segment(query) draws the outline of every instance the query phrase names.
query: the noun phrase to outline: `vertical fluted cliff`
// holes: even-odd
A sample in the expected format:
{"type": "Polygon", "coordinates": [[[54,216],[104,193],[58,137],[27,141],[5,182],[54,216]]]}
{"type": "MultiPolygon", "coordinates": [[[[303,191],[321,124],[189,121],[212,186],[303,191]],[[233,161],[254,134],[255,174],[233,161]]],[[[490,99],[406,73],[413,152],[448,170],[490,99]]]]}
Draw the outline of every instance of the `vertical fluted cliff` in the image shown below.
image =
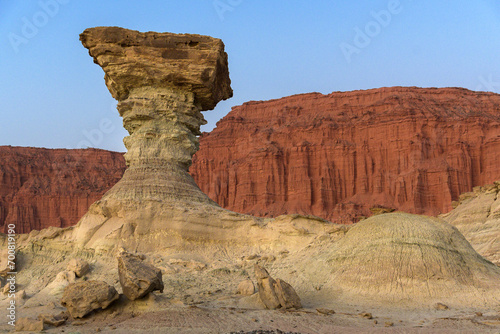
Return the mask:
{"type": "Polygon", "coordinates": [[[65,227],[74,225],[85,213],[90,205],[97,200],[114,184],[120,179],[125,169],[123,154],[96,149],[76,150],[53,149],[1,146],[0,151],[0,231],[4,231],[6,226],[11,223],[16,224],[16,233],[26,233],[32,230],[39,230],[52,226],[65,227]]]}
{"type": "Polygon", "coordinates": [[[371,214],[370,208],[381,206],[413,213],[433,215],[450,211],[452,202],[462,193],[500,178],[500,95],[457,88],[428,89],[407,87],[395,87],[349,92],[338,92],[326,95],[316,93],[297,95],[269,101],[249,102],[237,107],[219,122],[213,132],[203,134],[200,140],[200,150],[195,156],[190,170],[201,189],[222,206],[231,210],[262,216],[274,216],[286,213],[303,213],[312,214],[337,222],[349,223],[371,214]]]}
{"type": "MultiPolygon", "coordinates": [[[[452,201],[475,186],[488,184],[500,178],[500,99],[497,94],[474,92],[463,89],[424,89],[395,87],[324,95],[315,93],[299,95],[266,102],[250,102],[233,109],[212,132],[201,137],[201,145],[190,171],[200,188],[221,206],[239,212],[265,216],[275,216],[286,213],[313,214],[333,221],[348,223],[371,214],[370,208],[380,206],[409,212],[433,215],[450,211],[452,201]]],[[[90,154],[75,153],[84,167],[90,162],[93,167],[85,167],[78,174],[78,164],[68,164],[65,159],[53,158],[53,150],[29,149],[31,156],[13,155],[14,148],[5,150],[1,164],[2,176],[0,221],[17,222],[23,232],[50,226],[68,226],[76,223],[90,205],[118,180],[125,167],[120,154],[112,163],[103,158],[96,159],[90,154]],[[40,183],[50,184],[51,196],[34,194],[40,183]],[[80,181],[86,171],[95,176],[88,181],[80,181]],[[15,168],[8,162],[15,156],[15,168]],[[41,175],[42,181],[33,179],[33,175],[41,175]]],[[[130,150],[127,156],[132,169],[141,170],[148,140],[155,133],[149,130],[162,124],[154,136],[159,136],[154,151],[169,150],[166,140],[173,135],[168,125],[154,120],[168,114],[163,104],[171,103],[183,108],[192,96],[150,89],[131,94],[118,105],[128,131],[133,133],[140,123],[143,127],[134,136],[138,141],[127,139],[130,150]],[[162,113],[151,113],[152,108],[165,109],[162,113]]],[[[178,195],[206,201],[186,172],[190,155],[196,151],[196,130],[190,134],[188,129],[197,127],[184,119],[177,137],[185,137],[186,150],[175,154],[181,165],[174,176],[172,168],[154,169],[147,180],[129,182],[137,192],[143,192],[139,184],[153,184],[157,189],[150,195],[171,193],[174,186],[178,195]],[[175,186],[172,180],[183,180],[175,186]],[[156,181],[170,179],[169,183],[156,181]]],[[[203,122],[199,115],[192,118],[198,125],[203,122]]],[[[160,162],[166,166],[172,163],[168,159],[160,162]]]]}

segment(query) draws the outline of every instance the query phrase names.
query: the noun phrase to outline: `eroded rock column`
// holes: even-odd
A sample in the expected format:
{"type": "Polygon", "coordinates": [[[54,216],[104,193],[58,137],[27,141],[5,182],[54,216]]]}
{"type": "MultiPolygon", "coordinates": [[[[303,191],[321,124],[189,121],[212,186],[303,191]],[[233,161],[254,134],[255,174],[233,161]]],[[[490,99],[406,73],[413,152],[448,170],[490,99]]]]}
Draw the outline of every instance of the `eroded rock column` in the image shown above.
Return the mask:
{"type": "Polygon", "coordinates": [[[198,149],[198,136],[200,132],[200,126],[206,123],[200,111],[213,109],[219,101],[232,96],[226,54],[221,40],[205,36],[196,35],[147,32],[143,33],[116,27],[98,27],[85,30],[79,37],[96,63],[102,67],[105,73],[106,84],[112,95],[119,101],[118,110],[123,119],[124,126],[129,133],[124,142],[128,151],[125,155],[128,167],[123,177],[102,199],[101,203],[112,203],[117,200],[121,209],[129,204],[147,201],[156,201],[162,203],[204,203],[216,206],[198,187],[188,172],[192,156],[198,149]]]}

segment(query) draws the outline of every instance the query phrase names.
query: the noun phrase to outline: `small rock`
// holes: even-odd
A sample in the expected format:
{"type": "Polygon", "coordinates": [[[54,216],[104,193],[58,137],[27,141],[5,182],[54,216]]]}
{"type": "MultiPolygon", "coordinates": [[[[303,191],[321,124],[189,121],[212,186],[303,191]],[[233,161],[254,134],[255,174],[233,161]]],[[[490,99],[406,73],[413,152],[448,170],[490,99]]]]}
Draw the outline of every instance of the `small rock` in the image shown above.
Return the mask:
{"type": "Polygon", "coordinates": [[[474,314],[478,317],[482,317],[483,316],[482,312],[477,312],[474,314]]]}
{"type": "Polygon", "coordinates": [[[164,287],[161,270],[151,265],[144,263],[140,257],[123,251],[118,257],[118,267],[120,282],[123,290],[123,294],[130,300],[135,300],[143,297],[149,293],[156,290],[163,292],[164,287]]]}
{"type": "Polygon", "coordinates": [[[72,283],[65,288],[63,296],[61,300],[61,305],[67,308],[73,318],[81,318],[92,311],[100,308],[104,309],[110,305],[114,301],[118,299],[119,295],[115,288],[102,281],[84,281],[82,282],[72,283]]]}
{"type": "Polygon", "coordinates": [[[385,322],[385,327],[391,327],[395,324],[393,322],[385,322]]]}
{"type": "Polygon", "coordinates": [[[8,294],[8,293],[10,289],[10,283],[8,283],[3,287],[2,292],[4,294],[8,294]]]}
{"type": "Polygon", "coordinates": [[[360,316],[367,319],[373,319],[373,317],[371,313],[365,312],[364,313],[360,313],[359,316],[360,316]]]}
{"type": "Polygon", "coordinates": [[[375,325],[379,323],[377,322],[379,321],[375,320],[373,322],[375,325]]]}
{"type": "Polygon", "coordinates": [[[193,270],[200,271],[206,268],[207,267],[204,263],[197,261],[193,260],[185,261],[187,260],[177,259],[170,259],[167,264],[181,266],[187,269],[193,270]]]}
{"type": "Polygon", "coordinates": [[[78,258],[74,258],[69,261],[69,262],[67,266],[67,270],[69,271],[73,271],[76,275],[77,277],[81,277],[87,273],[90,269],[88,262],[82,259],[78,258]]]}
{"type": "Polygon", "coordinates": [[[446,305],[441,303],[436,303],[438,304],[434,304],[436,305],[434,306],[436,310],[447,310],[450,308],[446,305]]]}
{"type": "Polygon", "coordinates": [[[65,323],[67,319],[67,314],[66,316],[65,312],[61,312],[59,315],[43,314],[38,315],[38,320],[42,320],[44,324],[45,324],[56,327],[60,326],[65,323]]]}
{"type": "Polygon", "coordinates": [[[255,293],[255,287],[254,283],[250,280],[245,280],[241,282],[240,282],[237,289],[237,293],[241,295],[247,296],[251,295],[255,293]]]}
{"type": "Polygon", "coordinates": [[[44,326],[43,321],[39,320],[36,320],[28,318],[18,318],[16,321],[15,326],[15,330],[18,331],[30,331],[37,332],[42,331],[44,330],[44,326]]]}
{"type": "Polygon", "coordinates": [[[76,282],[76,275],[74,271],[62,271],[57,274],[54,280],[50,283],[42,290],[50,295],[60,297],[63,293],[65,288],[70,284],[76,282]]]}
{"type": "Polygon", "coordinates": [[[330,309],[321,308],[317,308],[316,310],[318,313],[328,315],[335,314],[335,311],[330,309]]]}
{"type": "Polygon", "coordinates": [[[26,299],[26,294],[25,290],[19,290],[21,291],[17,291],[16,294],[15,298],[18,300],[21,300],[26,299]]]}

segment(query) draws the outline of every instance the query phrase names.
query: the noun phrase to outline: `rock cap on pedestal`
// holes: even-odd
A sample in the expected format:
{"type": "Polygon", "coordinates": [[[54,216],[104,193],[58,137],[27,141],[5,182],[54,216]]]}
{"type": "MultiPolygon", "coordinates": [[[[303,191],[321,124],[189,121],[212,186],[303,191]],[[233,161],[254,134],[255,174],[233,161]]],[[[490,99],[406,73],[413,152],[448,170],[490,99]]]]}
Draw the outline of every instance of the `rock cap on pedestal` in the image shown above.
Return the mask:
{"type": "Polygon", "coordinates": [[[81,42],[89,51],[95,62],[102,67],[105,73],[106,84],[113,97],[119,101],[127,99],[130,89],[147,86],[173,88],[182,88],[195,94],[196,102],[201,105],[201,110],[212,110],[220,100],[225,100],[231,97],[233,93],[230,84],[227,55],[224,50],[224,43],[219,39],[201,35],[148,32],[143,33],[118,27],[96,27],[87,29],[80,35],[81,42]]]}

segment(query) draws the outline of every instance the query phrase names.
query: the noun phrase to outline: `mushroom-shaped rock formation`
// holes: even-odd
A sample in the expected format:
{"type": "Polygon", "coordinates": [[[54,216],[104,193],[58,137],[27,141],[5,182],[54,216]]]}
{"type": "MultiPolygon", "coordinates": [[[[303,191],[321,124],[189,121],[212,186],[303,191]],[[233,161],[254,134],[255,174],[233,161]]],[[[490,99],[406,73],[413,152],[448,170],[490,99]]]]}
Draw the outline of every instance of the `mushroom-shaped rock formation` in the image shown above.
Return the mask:
{"type": "Polygon", "coordinates": [[[322,265],[313,266],[303,263],[301,270],[322,286],[322,291],[332,290],[337,296],[340,289],[344,298],[396,302],[404,299],[409,302],[424,303],[436,298],[446,299],[449,304],[462,305],[494,305],[500,303],[500,268],[479,255],[456,228],[438,219],[399,212],[375,216],[358,223],[349,230],[344,237],[327,249],[313,257],[322,265]]]}
{"type": "Polygon", "coordinates": [[[149,200],[209,203],[215,205],[197,186],[188,172],[192,156],[198,149],[198,138],[200,126],[206,123],[200,111],[213,109],[220,100],[230,98],[232,94],[230,83],[227,58],[222,41],[208,36],[151,32],[143,33],[116,27],[98,27],[85,30],[80,36],[80,40],[94,60],[104,70],[106,84],[113,97],[118,100],[118,110],[123,119],[124,126],[130,135],[123,140],[128,150],[125,156],[128,167],[121,181],[104,196],[103,202],[109,199],[117,200],[123,203],[149,200]]]}
{"type": "MultiPolygon", "coordinates": [[[[197,218],[196,211],[203,216],[210,215],[210,210],[223,215],[225,211],[203,193],[188,172],[192,156],[197,151],[200,126],[206,123],[200,111],[211,109],[221,100],[232,97],[227,58],[222,41],[212,37],[197,35],[149,32],[143,33],[116,27],[98,27],[85,30],[80,36],[80,40],[94,60],[104,70],[106,84],[113,97],[118,100],[118,110],[123,119],[124,126],[130,135],[123,140],[128,151],[125,156],[128,167],[120,181],[104,195],[102,199],[92,205],[88,212],[81,220],[76,231],[76,239],[82,244],[92,247],[110,248],[102,243],[103,238],[127,240],[121,245],[135,247],[134,236],[151,234],[169,227],[186,237],[196,238],[205,234],[196,227],[190,228],[189,223],[197,218]],[[189,210],[190,219],[178,217],[189,210]]],[[[231,213],[231,220],[246,216],[231,213]]],[[[201,217],[202,222],[206,224],[206,217],[201,217]]]]}

